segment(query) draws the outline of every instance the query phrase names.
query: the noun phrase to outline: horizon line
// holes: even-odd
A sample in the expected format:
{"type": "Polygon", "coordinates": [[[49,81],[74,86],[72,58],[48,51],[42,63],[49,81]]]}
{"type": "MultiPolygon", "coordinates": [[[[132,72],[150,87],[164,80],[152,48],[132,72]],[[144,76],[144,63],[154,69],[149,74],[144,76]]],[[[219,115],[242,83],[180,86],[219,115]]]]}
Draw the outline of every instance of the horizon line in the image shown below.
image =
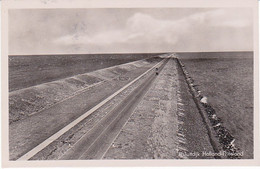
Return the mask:
{"type": "Polygon", "coordinates": [[[233,50],[235,51],[229,50],[231,51],[183,51],[167,52],[130,52],[132,53],[122,52],[106,53],[54,53],[32,54],[8,54],[8,56],[19,56],[32,55],[36,56],[39,55],[37,56],[46,55],[95,55],[93,54],[101,55],[118,54],[158,54],[175,53],[209,53],[226,52],[254,52],[254,50],[233,50]]]}

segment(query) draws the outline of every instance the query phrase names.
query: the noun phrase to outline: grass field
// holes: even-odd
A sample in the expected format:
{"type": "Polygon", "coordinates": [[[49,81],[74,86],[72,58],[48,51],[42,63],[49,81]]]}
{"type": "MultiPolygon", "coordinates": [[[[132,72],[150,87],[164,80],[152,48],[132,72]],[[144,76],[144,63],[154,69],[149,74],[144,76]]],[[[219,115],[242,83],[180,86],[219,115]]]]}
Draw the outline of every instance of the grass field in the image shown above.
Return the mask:
{"type": "Polygon", "coordinates": [[[159,54],[76,54],[74,55],[15,55],[9,56],[9,91],[12,91],[36,85],[68,77],[75,75],[84,73],[112,66],[129,62],[146,58],[148,58],[159,54]]]}
{"type": "Polygon", "coordinates": [[[179,53],[179,57],[185,66],[190,75],[195,81],[194,83],[199,85],[199,88],[202,92],[202,94],[208,97],[208,102],[216,111],[217,116],[221,118],[225,127],[227,128],[236,139],[236,144],[244,153],[244,158],[253,158],[253,86],[253,52],[228,52],[224,53],[179,53]]]}

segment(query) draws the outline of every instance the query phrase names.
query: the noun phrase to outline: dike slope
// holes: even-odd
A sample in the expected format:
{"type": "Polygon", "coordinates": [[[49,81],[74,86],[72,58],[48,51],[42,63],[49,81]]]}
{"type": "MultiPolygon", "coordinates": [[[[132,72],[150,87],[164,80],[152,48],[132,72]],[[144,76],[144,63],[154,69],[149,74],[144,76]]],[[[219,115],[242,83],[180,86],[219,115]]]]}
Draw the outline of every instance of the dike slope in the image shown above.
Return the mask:
{"type": "Polygon", "coordinates": [[[103,69],[83,74],[81,74],[59,80],[54,81],[42,84],[19,90],[15,91],[9,93],[9,124],[27,117],[40,112],[54,105],[78,94],[89,89],[106,81],[110,81],[117,78],[121,80],[128,80],[128,77],[123,75],[127,73],[139,68],[150,67],[153,65],[152,63],[156,62],[162,58],[150,58],[148,59],[140,60],[103,69]]]}

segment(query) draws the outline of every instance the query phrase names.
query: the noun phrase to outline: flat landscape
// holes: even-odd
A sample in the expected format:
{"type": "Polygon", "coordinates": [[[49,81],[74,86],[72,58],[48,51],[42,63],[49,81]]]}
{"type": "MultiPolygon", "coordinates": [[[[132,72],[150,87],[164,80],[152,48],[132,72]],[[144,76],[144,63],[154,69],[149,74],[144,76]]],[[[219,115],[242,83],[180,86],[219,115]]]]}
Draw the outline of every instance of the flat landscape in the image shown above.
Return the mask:
{"type": "Polygon", "coordinates": [[[179,57],[185,66],[190,75],[194,80],[194,82],[207,98],[209,103],[216,111],[217,116],[220,117],[223,123],[236,139],[235,143],[244,151],[244,158],[253,158],[253,109],[253,91],[253,52],[220,52],[212,53],[178,53],[179,57]]]}
{"type": "MultiPolygon", "coordinates": [[[[9,160],[74,160],[79,159],[83,160],[96,159],[211,159],[220,157],[209,154],[220,152],[222,148],[216,146],[213,132],[204,118],[200,108],[203,104],[200,99],[193,95],[191,89],[180,60],[199,89],[202,95],[207,97],[209,105],[215,109],[217,117],[221,118],[224,127],[228,129],[235,139],[235,144],[243,154],[242,159],[253,159],[253,52],[222,52],[208,53],[198,53],[139,54],[130,56],[131,54],[95,56],[45,56],[41,58],[37,56],[9,57],[9,83],[13,84],[12,89],[9,93],[9,160]],[[20,85],[18,79],[26,76],[30,81],[23,80],[20,85]],[[37,68],[42,66],[42,70],[37,68]]],[[[227,158],[225,155],[220,158],[227,158]]]]}

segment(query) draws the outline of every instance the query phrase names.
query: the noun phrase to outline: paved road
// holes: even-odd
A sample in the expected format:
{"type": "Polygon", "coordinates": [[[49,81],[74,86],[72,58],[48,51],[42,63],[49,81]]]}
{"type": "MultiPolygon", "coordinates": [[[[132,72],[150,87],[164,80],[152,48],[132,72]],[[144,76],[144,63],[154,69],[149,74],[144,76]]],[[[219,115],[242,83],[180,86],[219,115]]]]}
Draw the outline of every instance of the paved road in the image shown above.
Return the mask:
{"type": "Polygon", "coordinates": [[[113,142],[103,159],[188,159],[196,159],[215,158],[211,156],[207,157],[202,155],[202,151],[211,152],[215,152],[214,151],[208,138],[207,131],[200,114],[191,96],[183,75],[180,71],[180,68],[175,59],[170,59],[163,69],[160,74],[151,86],[149,90],[141,101],[137,106],[128,121],[124,126],[117,137],[113,142]]]}
{"type": "Polygon", "coordinates": [[[28,152],[51,136],[59,131],[81,115],[86,112],[106,98],[120,89],[120,88],[128,83],[141,74],[145,72],[149,68],[140,68],[134,72],[130,72],[127,74],[128,80],[120,81],[122,80],[117,79],[113,81],[102,83],[102,84],[80,94],[52,107],[30,117],[12,124],[9,127],[9,140],[10,160],[16,160],[28,152]]]}
{"type": "Polygon", "coordinates": [[[201,118],[184,81],[177,68],[175,60],[170,58],[165,60],[153,67],[149,73],[144,73],[143,78],[137,80],[136,76],[144,72],[144,70],[139,70],[139,72],[132,72],[128,74],[129,81],[119,81],[107,82],[103,84],[54,106],[46,111],[14,124],[10,125],[10,160],[20,159],[39,160],[55,160],[118,159],[167,159],[190,158],[205,158],[200,156],[192,157],[181,156],[180,152],[184,153],[208,151],[213,151],[207,137],[207,133],[201,118]],[[59,132],[67,126],[89,111],[103,102],[104,104],[74,126],[55,139],[50,139],[53,134],[59,132]],[[36,152],[29,158],[21,158],[33,150],[47,139],[52,140],[50,144],[36,152]],[[120,91],[115,98],[112,97],[110,102],[105,102],[107,98],[120,91]],[[155,67],[159,67],[159,75],[155,74],[155,67]],[[128,88],[123,89],[124,84],[128,88]],[[128,83],[133,81],[138,80],[134,83],[128,83]]]}
{"type": "MultiPolygon", "coordinates": [[[[112,142],[118,134],[125,123],[126,123],[137,104],[138,104],[153,82],[157,76],[155,73],[150,75],[146,81],[138,87],[129,95],[107,115],[93,128],[85,135],[69,150],[65,154],[65,155],[60,158],[61,160],[84,159],[98,159],[102,158],[106,151],[110,146],[112,142]]],[[[159,68],[158,72],[160,72],[166,62],[159,68]]]]}

